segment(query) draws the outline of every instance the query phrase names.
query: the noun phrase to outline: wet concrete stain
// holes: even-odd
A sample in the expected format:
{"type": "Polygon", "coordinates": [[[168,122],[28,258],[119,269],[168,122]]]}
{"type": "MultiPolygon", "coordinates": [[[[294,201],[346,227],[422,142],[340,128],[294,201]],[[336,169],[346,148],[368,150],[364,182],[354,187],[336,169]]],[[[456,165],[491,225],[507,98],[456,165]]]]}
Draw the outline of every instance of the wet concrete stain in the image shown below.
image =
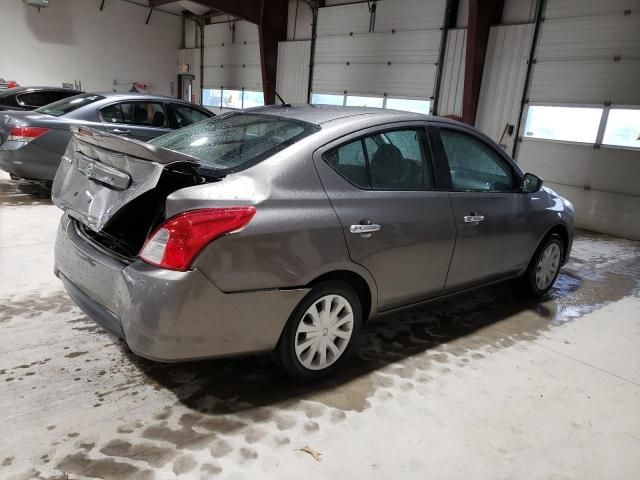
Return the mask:
{"type": "Polygon", "coordinates": [[[208,464],[202,464],[200,471],[200,478],[205,479],[215,478],[222,472],[222,468],[216,465],[208,464]]]}
{"type": "Polygon", "coordinates": [[[80,452],[65,456],[57,465],[57,468],[64,473],[99,478],[105,480],[120,480],[124,479],[141,480],[152,480],[154,477],[154,472],[149,469],[141,469],[129,463],[118,462],[110,458],[100,459],[95,459],[91,458],[86,454],[80,452]]]}
{"type": "Polygon", "coordinates": [[[36,293],[18,297],[15,295],[10,296],[2,300],[2,308],[0,311],[0,323],[15,319],[29,319],[45,314],[57,314],[68,313],[77,308],[68,297],[65,292],[61,291],[43,295],[36,293]]]}
{"type": "Polygon", "coordinates": [[[76,352],[72,352],[64,356],[67,358],[75,358],[88,353],[87,351],[80,351],[76,352]]]}
{"type": "Polygon", "coordinates": [[[133,460],[137,460],[145,462],[153,467],[160,468],[170,462],[177,455],[173,449],[160,447],[149,443],[133,444],[127,441],[117,440],[112,440],[99,450],[101,453],[107,456],[116,457],[123,457],[133,460]]]}
{"type": "Polygon", "coordinates": [[[193,470],[198,464],[196,460],[192,456],[188,455],[181,455],[174,461],[172,470],[174,474],[179,475],[187,474],[193,470]]]}
{"type": "Polygon", "coordinates": [[[0,181],[0,206],[13,206],[36,205],[52,205],[50,185],[40,182],[34,182],[23,180],[11,180],[2,178],[0,181]]]}
{"type": "Polygon", "coordinates": [[[32,468],[24,472],[7,477],[7,480],[69,480],[68,475],[64,474],[57,474],[50,476],[46,476],[40,471],[35,468],[32,468]]]}

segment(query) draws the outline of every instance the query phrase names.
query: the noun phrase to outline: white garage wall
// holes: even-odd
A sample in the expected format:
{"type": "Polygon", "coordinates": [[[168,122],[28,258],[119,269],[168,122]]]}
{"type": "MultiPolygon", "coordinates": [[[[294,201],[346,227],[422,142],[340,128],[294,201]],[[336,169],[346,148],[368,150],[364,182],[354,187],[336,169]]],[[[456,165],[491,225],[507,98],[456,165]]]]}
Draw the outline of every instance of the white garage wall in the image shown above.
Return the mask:
{"type": "Polygon", "coordinates": [[[145,82],[150,85],[152,93],[170,95],[170,83],[177,80],[177,51],[180,45],[181,19],[176,16],[157,11],[152,14],[149,25],[144,25],[149,10],[120,0],[107,0],[103,12],[99,11],[100,0],[70,0],[50,2],[50,6],[38,12],[35,8],[24,5],[22,1],[5,0],[0,3],[0,77],[16,80],[22,85],[52,85],[59,86],[64,82],[81,81],[84,89],[90,91],[105,91],[113,89],[114,80],[125,82],[145,82]]]}
{"type": "Polygon", "coordinates": [[[449,29],[447,33],[447,38],[438,103],[436,114],[442,116],[451,116],[460,117],[462,114],[462,105],[464,82],[467,30],[466,28],[449,29]]]}
{"type": "Polygon", "coordinates": [[[279,42],[276,90],[287,103],[307,103],[309,75],[311,42],[310,40],[279,42]]]}
{"type": "MultiPolygon", "coordinates": [[[[573,106],[589,105],[606,109],[618,106],[640,106],[640,92],[636,82],[640,75],[640,58],[637,53],[640,42],[640,0],[615,0],[604,2],[592,0],[549,0],[540,34],[529,95],[530,104],[573,106]]],[[[517,159],[524,169],[541,174],[546,183],[567,196],[576,205],[577,226],[640,240],[640,219],[637,215],[640,205],[640,150],[546,140],[532,139],[526,137],[522,140],[517,159]]],[[[526,117],[526,111],[523,116],[523,134],[526,117]]]]}
{"type": "Polygon", "coordinates": [[[515,130],[520,113],[523,92],[525,85],[529,58],[534,30],[534,24],[505,25],[491,27],[489,37],[476,118],[475,126],[481,130],[502,146],[507,152],[511,153],[516,136],[514,132],[510,137],[505,130],[506,125],[513,125],[515,130]]]}

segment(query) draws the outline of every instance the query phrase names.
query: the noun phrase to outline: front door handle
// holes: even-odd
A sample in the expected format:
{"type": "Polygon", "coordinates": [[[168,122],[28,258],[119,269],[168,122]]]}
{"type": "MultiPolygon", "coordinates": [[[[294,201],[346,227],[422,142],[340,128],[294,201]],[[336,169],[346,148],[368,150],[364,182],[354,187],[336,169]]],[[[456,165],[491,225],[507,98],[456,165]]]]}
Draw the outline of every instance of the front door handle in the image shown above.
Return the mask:
{"type": "Polygon", "coordinates": [[[483,221],[485,217],[483,215],[479,215],[474,213],[475,214],[468,215],[464,217],[465,224],[466,223],[477,223],[483,221]]]}
{"type": "Polygon", "coordinates": [[[128,135],[130,132],[130,130],[116,128],[116,129],[111,130],[111,133],[122,135],[128,135]]]}
{"type": "Polygon", "coordinates": [[[350,225],[350,232],[354,234],[368,234],[379,231],[381,227],[377,224],[359,224],[355,225],[350,225]]]}

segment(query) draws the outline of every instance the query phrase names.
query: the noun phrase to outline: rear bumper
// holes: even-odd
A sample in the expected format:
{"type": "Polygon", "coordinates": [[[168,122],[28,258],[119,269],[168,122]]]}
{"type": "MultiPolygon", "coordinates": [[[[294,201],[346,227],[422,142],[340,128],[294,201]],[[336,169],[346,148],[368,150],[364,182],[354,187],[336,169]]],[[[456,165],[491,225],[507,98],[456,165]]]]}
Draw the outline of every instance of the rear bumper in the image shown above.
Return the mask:
{"type": "Polygon", "coordinates": [[[133,352],[143,357],[158,361],[173,362],[267,351],[274,348],[291,312],[308,291],[307,289],[282,290],[267,290],[233,293],[223,293],[198,270],[179,272],[160,269],[139,261],[128,264],[113,258],[85,239],[65,214],[61,220],[55,248],[55,274],[60,278],[73,301],[91,318],[106,329],[125,340],[133,352]]]}
{"type": "Polygon", "coordinates": [[[54,177],[61,160],[61,155],[50,151],[31,143],[25,145],[23,142],[6,142],[0,146],[0,168],[16,176],[28,179],[52,181],[54,177]]]}

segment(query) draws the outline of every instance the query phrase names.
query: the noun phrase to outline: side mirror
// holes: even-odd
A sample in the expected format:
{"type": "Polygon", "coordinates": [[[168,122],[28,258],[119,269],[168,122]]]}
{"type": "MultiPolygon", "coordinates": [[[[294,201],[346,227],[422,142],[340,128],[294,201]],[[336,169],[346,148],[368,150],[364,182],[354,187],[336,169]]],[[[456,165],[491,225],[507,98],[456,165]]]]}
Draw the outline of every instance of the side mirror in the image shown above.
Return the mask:
{"type": "Polygon", "coordinates": [[[531,173],[526,173],[523,178],[521,186],[521,190],[525,193],[532,193],[536,192],[540,190],[543,184],[543,179],[531,173]]]}

